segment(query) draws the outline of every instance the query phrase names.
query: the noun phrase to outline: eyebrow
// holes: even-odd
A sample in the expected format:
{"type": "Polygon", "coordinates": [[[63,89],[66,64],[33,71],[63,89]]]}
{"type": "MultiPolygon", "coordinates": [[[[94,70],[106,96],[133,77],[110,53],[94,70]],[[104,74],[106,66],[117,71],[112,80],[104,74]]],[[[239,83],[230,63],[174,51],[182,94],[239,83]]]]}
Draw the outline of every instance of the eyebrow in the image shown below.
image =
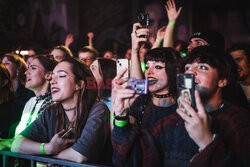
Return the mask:
{"type": "Polygon", "coordinates": [[[69,73],[63,70],[58,70],[57,73],[63,72],[67,74],[69,73]]]}

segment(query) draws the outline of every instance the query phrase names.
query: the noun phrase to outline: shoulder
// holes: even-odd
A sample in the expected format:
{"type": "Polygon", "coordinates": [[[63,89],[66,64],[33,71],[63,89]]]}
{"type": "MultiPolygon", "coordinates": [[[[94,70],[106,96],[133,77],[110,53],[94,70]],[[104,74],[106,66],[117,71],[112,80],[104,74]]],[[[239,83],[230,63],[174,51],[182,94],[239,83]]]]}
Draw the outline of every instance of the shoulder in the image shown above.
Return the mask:
{"type": "Polygon", "coordinates": [[[91,115],[96,114],[100,114],[105,113],[109,111],[107,105],[103,102],[99,101],[95,103],[92,107],[90,113],[91,115]]]}

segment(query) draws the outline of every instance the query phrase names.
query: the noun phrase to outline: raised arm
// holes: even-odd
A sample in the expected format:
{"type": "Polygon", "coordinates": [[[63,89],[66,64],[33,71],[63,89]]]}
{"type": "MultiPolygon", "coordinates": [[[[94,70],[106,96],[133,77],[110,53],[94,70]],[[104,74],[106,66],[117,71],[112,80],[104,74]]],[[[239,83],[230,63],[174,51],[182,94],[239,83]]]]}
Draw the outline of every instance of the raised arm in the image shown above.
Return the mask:
{"type": "Polygon", "coordinates": [[[165,32],[163,43],[163,47],[174,47],[174,42],[173,38],[174,32],[174,28],[176,21],[179,16],[182,9],[182,7],[179,8],[177,12],[176,6],[174,0],[169,0],[166,2],[166,6],[165,6],[168,17],[168,19],[169,21],[167,26],[165,32]]]}
{"type": "Polygon", "coordinates": [[[71,44],[72,42],[73,44],[74,39],[74,35],[70,33],[66,36],[65,43],[65,45],[68,49],[71,44]]]}
{"type": "Polygon", "coordinates": [[[89,32],[87,35],[88,37],[88,41],[89,45],[87,46],[93,47],[93,43],[94,33],[93,32],[89,32]]]}
{"type": "Polygon", "coordinates": [[[165,34],[166,26],[161,27],[159,30],[158,28],[156,39],[151,49],[157,48],[160,47],[163,41],[165,34]]]}
{"type": "Polygon", "coordinates": [[[148,34],[149,34],[149,29],[145,28],[139,28],[142,27],[140,23],[135,23],[133,26],[133,30],[131,34],[132,45],[131,56],[131,61],[130,76],[131,78],[142,79],[143,77],[142,69],[141,68],[139,54],[140,46],[140,42],[146,42],[148,34]],[[142,37],[140,36],[145,35],[146,37],[142,37]]]}

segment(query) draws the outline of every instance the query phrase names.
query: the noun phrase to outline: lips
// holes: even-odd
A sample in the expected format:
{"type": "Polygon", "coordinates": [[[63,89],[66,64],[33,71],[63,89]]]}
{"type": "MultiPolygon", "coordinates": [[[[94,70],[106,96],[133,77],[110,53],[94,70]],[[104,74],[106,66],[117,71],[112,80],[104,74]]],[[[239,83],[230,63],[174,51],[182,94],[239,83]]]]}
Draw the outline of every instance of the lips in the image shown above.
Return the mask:
{"type": "Polygon", "coordinates": [[[52,87],[51,89],[51,93],[54,94],[60,91],[60,89],[56,87],[52,87]]]}
{"type": "Polygon", "coordinates": [[[159,80],[153,77],[149,77],[147,78],[148,80],[148,84],[149,86],[154,84],[159,80]]]}

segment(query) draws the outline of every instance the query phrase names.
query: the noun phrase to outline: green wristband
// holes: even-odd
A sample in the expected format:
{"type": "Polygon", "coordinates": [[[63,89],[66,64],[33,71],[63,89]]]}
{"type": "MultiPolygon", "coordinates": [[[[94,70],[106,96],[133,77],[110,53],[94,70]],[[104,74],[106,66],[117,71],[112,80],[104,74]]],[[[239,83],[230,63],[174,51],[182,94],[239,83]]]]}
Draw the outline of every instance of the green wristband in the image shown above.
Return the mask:
{"type": "Polygon", "coordinates": [[[175,24],[170,22],[168,22],[168,25],[175,26],[175,24]]]}
{"type": "Polygon", "coordinates": [[[161,41],[163,40],[157,39],[155,40],[159,43],[163,42],[161,41]]]}
{"type": "Polygon", "coordinates": [[[112,115],[110,115],[110,120],[111,118],[112,122],[114,122],[115,125],[119,127],[123,127],[125,124],[126,126],[127,120],[115,120],[114,116],[112,115]]]}
{"type": "Polygon", "coordinates": [[[45,143],[41,143],[40,147],[40,151],[42,155],[46,155],[45,150],[44,152],[44,147],[45,143]]]}
{"type": "Polygon", "coordinates": [[[119,127],[122,127],[127,124],[127,120],[119,121],[115,120],[115,125],[119,127]]]}

